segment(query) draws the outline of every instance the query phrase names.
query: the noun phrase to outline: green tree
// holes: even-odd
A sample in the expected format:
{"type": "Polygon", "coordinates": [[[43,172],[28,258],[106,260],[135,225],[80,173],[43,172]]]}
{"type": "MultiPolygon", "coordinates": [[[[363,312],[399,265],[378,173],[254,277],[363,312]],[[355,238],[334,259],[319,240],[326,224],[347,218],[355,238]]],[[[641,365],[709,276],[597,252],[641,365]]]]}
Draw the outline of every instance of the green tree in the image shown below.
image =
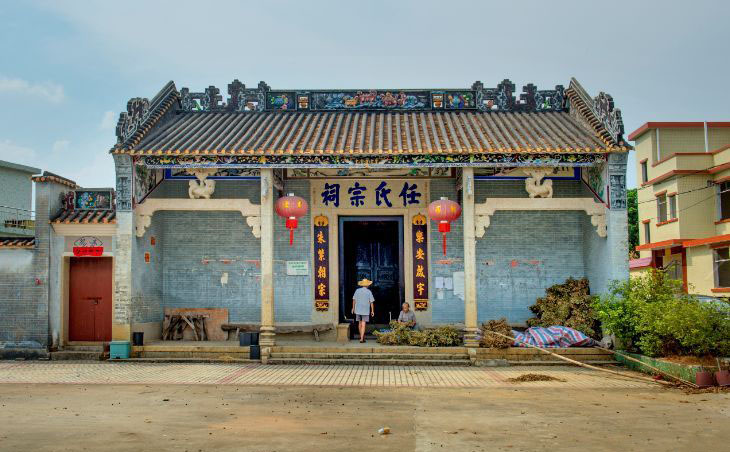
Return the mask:
{"type": "Polygon", "coordinates": [[[627,204],[628,228],[629,256],[636,256],[635,248],[639,245],[639,224],[638,211],[637,188],[627,190],[627,204]]]}

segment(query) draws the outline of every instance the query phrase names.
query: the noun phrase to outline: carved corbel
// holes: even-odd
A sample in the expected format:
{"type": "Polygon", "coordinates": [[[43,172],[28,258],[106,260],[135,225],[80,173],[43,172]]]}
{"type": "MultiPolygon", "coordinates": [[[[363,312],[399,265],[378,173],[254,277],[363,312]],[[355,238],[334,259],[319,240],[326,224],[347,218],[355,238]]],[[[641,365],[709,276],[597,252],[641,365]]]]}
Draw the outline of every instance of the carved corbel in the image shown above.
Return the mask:
{"type": "Polygon", "coordinates": [[[607,233],[606,216],[605,214],[597,214],[593,213],[595,214],[591,214],[591,224],[596,227],[596,231],[599,237],[603,238],[607,237],[607,233]]]}
{"type": "Polygon", "coordinates": [[[523,171],[529,176],[525,181],[525,186],[530,198],[552,198],[553,195],[552,180],[543,180],[547,175],[551,173],[551,169],[535,168],[527,168],[523,171]]]}
{"type": "Polygon", "coordinates": [[[246,222],[248,226],[252,228],[252,234],[257,238],[261,238],[261,221],[260,216],[246,216],[246,222]]]}
{"type": "Polygon", "coordinates": [[[490,226],[491,220],[489,215],[475,215],[475,237],[482,238],[485,234],[486,229],[490,226]]]}
{"type": "Polygon", "coordinates": [[[135,231],[136,237],[140,238],[144,236],[146,230],[151,224],[151,215],[141,214],[137,213],[135,220],[135,231]]]}

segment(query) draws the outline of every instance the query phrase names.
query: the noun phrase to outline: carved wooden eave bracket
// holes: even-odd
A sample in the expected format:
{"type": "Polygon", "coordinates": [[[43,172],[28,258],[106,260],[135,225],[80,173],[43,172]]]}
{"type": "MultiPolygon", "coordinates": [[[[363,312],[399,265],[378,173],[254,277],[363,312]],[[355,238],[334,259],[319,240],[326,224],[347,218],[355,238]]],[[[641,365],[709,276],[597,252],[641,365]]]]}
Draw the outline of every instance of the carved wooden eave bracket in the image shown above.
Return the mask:
{"type": "Polygon", "coordinates": [[[261,229],[260,226],[260,205],[252,204],[250,200],[246,199],[173,199],[154,198],[148,199],[135,207],[135,233],[138,238],[143,237],[147,229],[151,224],[151,219],[153,214],[158,211],[238,211],[246,220],[247,225],[252,228],[252,233],[256,238],[260,238],[261,229]]]}
{"type": "Polygon", "coordinates": [[[591,198],[489,198],[483,203],[475,205],[475,235],[478,239],[483,237],[491,222],[490,218],[497,210],[508,210],[531,211],[535,210],[554,211],[566,211],[581,210],[591,217],[591,223],[596,229],[598,236],[603,238],[607,237],[606,213],[607,209],[603,204],[597,203],[591,198]]]}

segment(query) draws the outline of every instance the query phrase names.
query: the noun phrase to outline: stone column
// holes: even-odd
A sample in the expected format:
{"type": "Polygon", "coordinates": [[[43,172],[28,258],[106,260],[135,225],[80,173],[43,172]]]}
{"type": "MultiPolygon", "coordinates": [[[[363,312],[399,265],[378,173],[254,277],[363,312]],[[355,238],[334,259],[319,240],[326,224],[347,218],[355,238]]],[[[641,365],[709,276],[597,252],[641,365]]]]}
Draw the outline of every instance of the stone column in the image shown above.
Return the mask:
{"type": "Polygon", "coordinates": [[[628,279],[628,246],[626,176],[628,152],[623,153],[612,153],[608,155],[608,178],[610,207],[607,213],[607,241],[608,261],[604,265],[609,266],[609,279],[616,280],[623,280],[628,279]]]}
{"type": "Polygon", "coordinates": [[[117,227],[114,239],[114,275],[113,298],[112,327],[112,339],[129,341],[131,337],[132,278],[132,251],[134,236],[134,215],[132,209],[133,178],[131,157],[127,155],[114,155],[116,174],[116,213],[117,227]]]}
{"type": "Polygon", "coordinates": [[[464,301],[465,307],[465,326],[466,330],[465,339],[465,345],[468,347],[477,347],[478,345],[476,338],[478,330],[477,323],[476,275],[476,255],[474,192],[474,173],[473,168],[463,168],[462,173],[462,205],[464,257],[464,285],[465,297],[464,301]]]}
{"type": "Polygon", "coordinates": [[[273,169],[261,169],[261,205],[260,210],[261,232],[260,243],[261,263],[261,313],[260,346],[275,346],[274,305],[273,268],[274,228],[274,196],[273,169]]]}

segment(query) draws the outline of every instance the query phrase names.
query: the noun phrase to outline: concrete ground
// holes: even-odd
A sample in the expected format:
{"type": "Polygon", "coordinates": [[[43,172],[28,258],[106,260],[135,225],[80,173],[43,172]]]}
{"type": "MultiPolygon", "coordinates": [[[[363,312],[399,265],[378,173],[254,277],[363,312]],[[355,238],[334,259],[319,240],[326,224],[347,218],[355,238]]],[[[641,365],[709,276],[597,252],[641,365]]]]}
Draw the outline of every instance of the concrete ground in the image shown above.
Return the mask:
{"type": "MultiPolygon", "coordinates": [[[[312,383],[290,384],[292,373],[305,371],[307,366],[257,366],[252,369],[271,373],[269,383],[262,383],[228,376],[228,368],[220,365],[184,365],[200,374],[200,382],[194,383],[189,373],[180,382],[154,376],[180,371],[173,365],[78,363],[74,367],[53,363],[5,363],[0,363],[0,406],[0,450],[155,450],[198,451],[228,450],[247,451],[365,451],[378,450],[417,451],[555,450],[722,450],[730,440],[730,393],[687,394],[680,390],[603,376],[570,368],[458,369],[483,373],[485,384],[457,387],[453,384],[437,386],[425,384],[438,378],[429,372],[442,372],[455,378],[457,369],[395,368],[400,372],[425,372],[431,379],[410,387],[387,384],[385,379],[369,386],[342,386],[355,367],[319,366],[315,370],[336,369],[328,387],[312,383]],[[529,373],[548,374],[566,381],[512,383],[507,378],[529,373]],[[34,373],[40,383],[8,383],[14,374],[16,381],[33,379],[34,373]],[[393,433],[382,437],[377,430],[387,425],[393,433]],[[208,374],[220,383],[206,384],[208,374]],[[78,381],[70,381],[75,371],[78,381]]],[[[383,373],[390,369],[373,367],[368,372],[383,373]]]]}

